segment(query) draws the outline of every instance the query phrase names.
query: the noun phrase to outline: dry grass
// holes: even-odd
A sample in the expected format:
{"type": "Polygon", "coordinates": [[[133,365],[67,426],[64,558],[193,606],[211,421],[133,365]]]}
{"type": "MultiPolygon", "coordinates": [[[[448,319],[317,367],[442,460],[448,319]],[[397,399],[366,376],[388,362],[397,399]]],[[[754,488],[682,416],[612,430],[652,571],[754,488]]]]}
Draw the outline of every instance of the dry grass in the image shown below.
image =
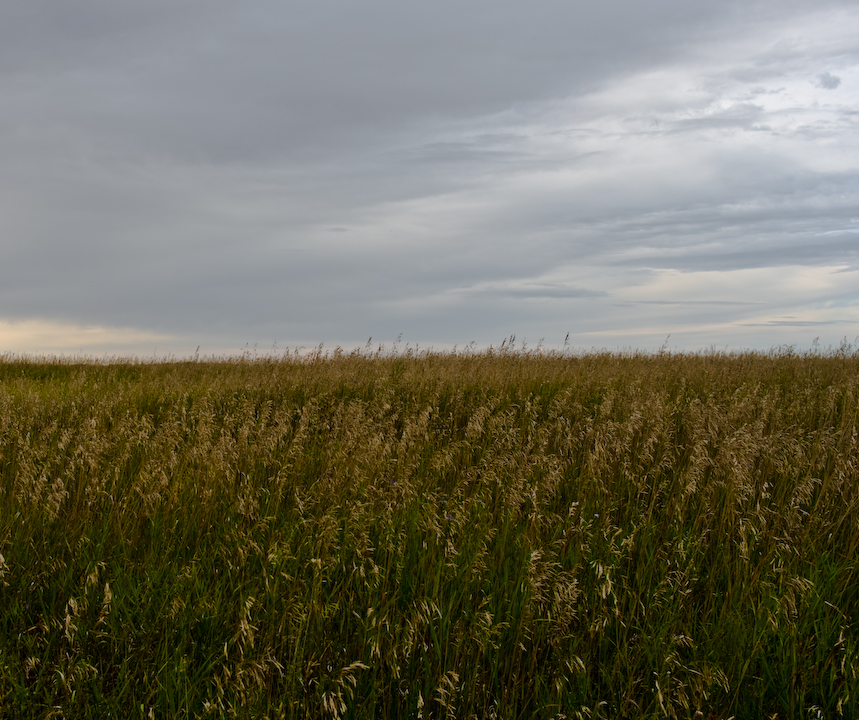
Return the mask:
{"type": "Polygon", "coordinates": [[[0,358],[0,717],[539,718],[859,717],[857,630],[859,623],[859,355],[847,349],[827,354],[544,354],[505,349],[488,352],[315,354],[305,358],[160,363],[0,358]]]}

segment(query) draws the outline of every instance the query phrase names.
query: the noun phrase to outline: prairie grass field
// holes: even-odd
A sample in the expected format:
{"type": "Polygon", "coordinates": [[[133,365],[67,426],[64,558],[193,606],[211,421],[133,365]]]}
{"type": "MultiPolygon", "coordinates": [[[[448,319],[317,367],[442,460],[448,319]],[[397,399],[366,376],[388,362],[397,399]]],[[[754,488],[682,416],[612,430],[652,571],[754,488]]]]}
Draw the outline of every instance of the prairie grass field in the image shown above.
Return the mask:
{"type": "Polygon", "coordinates": [[[504,347],[482,352],[315,352],[309,356],[171,361],[0,358],[0,718],[579,718],[857,718],[859,709],[859,354],[849,349],[824,353],[548,353],[504,347]]]}

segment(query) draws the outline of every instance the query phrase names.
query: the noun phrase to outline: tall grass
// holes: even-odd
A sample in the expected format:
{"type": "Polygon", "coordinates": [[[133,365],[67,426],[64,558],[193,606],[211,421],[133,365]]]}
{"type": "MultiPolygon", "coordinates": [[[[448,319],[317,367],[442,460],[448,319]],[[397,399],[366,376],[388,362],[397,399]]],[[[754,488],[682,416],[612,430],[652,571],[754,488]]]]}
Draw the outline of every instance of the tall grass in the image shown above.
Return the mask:
{"type": "Polygon", "coordinates": [[[0,718],[176,717],[359,718],[791,718],[859,716],[859,355],[843,351],[829,354],[546,354],[506,350],[458,353],[316,353],[308,357],[168,362],[0,359],[0,718]]]}

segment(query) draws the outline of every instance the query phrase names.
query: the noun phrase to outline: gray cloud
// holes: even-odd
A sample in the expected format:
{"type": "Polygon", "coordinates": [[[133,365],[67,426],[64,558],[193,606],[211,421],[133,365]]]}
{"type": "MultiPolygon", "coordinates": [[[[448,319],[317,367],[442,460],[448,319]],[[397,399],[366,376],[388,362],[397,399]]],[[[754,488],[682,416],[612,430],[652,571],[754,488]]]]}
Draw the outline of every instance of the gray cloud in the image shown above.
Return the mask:
{"type": "Polygon", "coordinates": [[[664,0],[653,3],[445,2],[412,7],[390,2],[314,4],[287,8],[274,0],[242,5],[221,0],[199,3],[81,1],[72,7],[36,0],[5,11],[0,34],[0,323],[14,319],[138,329],[153,336],[172,335],[178,348],[360,341],[399,335],[424,343],[494,342],[510,334],[645,345],[671,325],[687,343],[794,342],[789,335],[743,335],[743,326],[785,327],[788,314],[842,332],[857,312],[848,277],[859,264],[854,219],[859,195],[857,131],[859,14],[852,3],[803,1],[703,4],[664,0]],[[755,282],[779,283],[772,269],[818,268],[792,295],[774,287],[767,318],[758,318],[762,300],[728,280],[761,271],[755,282]],[[686,303],[671,294],[679,276],[713,272],[711,296],[686,303]],[[828,318],[826,303],[847,307],[828,318]]]}
{"type": "Polygon", "coordinates": [[[606,297],[608,293],[598,291],[563,285],[540,283],[527,283],[523,284],[495,284],[462,288],[454,290],[455,293],[475,296],[482,295],[496,299],[531,300],[541,301],[541,300],[606,297]]]}
{"type": "Polygon", "coordinates": [[[841,83],[841,78],[833,75],[828,72],[825,72],[817,76],[817,86],[826,89],[835,89],[839,87],[841,83]]]}

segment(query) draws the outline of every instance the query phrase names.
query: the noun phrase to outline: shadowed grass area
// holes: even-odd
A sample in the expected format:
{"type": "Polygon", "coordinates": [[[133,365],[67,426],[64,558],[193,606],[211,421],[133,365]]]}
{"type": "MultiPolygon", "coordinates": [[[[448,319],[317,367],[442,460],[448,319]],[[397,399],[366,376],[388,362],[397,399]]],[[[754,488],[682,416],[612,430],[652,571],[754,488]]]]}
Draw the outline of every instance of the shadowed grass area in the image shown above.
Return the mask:
{"type": "Polygon", "coordinates": [[[567,354],[499,350],[459,353],[316,353],[308,357],[170,362],[0,359],[0,717],[537,718],[657,718],[856,717],[859,713],[859,572],[859,355],[843,350],[828,354],[567,354]]]}

